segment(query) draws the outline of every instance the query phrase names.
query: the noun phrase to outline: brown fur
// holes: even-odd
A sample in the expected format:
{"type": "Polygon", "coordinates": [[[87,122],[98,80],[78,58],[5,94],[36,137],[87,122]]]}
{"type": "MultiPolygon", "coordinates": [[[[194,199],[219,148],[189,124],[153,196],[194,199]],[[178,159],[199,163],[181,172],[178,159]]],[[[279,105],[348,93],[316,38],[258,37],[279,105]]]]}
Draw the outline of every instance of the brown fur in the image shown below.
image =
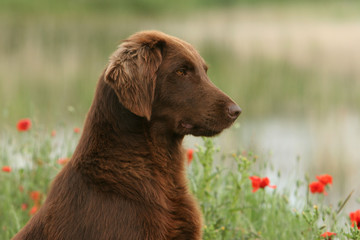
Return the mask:
{"type": "Polygon", "coordinates": [[[193,197],[189,193],[185,176],[184,151],[181,145],[184,135],[191,134],[197,136],[213,136],[230,126],[240,113],[240,109],[232,100],[213,85],[206,75],[207,67],[204,61],[191,45],[174,37],[154,31],[136,33],[123,42],[110,58],[110,62],[99,79],[95,97],[86,119],[82,136],[70,162],[62,169],[53,182],[45,203],[20,232],[12,239],[17,240],[101,240],[122,239],[126,240],[201,239],[202,220],[200,211],[193,197]]]}

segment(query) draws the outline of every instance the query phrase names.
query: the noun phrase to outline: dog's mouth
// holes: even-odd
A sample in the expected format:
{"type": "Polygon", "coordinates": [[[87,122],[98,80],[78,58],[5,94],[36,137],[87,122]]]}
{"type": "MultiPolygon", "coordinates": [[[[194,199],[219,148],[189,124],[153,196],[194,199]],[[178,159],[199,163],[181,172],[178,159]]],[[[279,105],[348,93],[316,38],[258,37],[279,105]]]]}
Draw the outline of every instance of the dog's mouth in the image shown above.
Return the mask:
{"type": "Polygon", "coordinates": [[[180,126],[184,129],[185,129],[189,130],[194,128],[194,125],[183,121],[180,121],[180,126]]]}
{"type": "Polygon", "coordinates": [[[210,128],[191,123],[187,121],[180,121],[179,124],[180,133],[184,135],[190,134],[196,136],[213,136],[219,134],[222,130],[222,129],[220,130],[212,128],[210,128]]]}

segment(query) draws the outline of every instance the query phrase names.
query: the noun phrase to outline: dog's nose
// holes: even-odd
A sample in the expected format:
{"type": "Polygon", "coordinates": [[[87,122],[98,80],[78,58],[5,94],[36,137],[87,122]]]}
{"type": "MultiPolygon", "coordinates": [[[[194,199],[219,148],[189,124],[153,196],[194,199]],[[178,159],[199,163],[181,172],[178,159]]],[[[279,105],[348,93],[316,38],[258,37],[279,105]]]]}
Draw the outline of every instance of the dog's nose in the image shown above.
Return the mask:
{"type": "Polygon", "coordinates": [[[232,119],[236,119],[240,114],[242,110],[241,109],[238,105],[234,104],[230,104],[228,107],[228,116],[232,119]]]}

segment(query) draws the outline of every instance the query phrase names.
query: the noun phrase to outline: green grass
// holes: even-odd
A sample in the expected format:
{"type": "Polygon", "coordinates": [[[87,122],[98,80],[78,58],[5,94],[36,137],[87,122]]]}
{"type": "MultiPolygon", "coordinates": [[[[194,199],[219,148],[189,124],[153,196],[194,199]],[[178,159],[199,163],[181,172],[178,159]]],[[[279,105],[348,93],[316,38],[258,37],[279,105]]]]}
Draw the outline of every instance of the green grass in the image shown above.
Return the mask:
{"type": "MultiPolygon", "coordinates": [[[[343,8],[347,11],[354,5],[358,7],[358,1],[354,0],[339,1],[335,0],[320,0],[315,2],[310,0],[304,0],[300,1],[296,0],[186,0],[175,2],[176,1],[154,0],[149,1],[145,0],[89,0],[85,1],[81,0],[64,0],[60,2],[52,0],[35,0],[31,1],[21,0],[2,0],[0,3],[0,13],[7,13],[31,15],[41,14],[45,13],[50,14],[87,14],[91,13],[102,14],[139,14],[153,16],[161,14],[177,14],[187,12],[196,12],[202,9],[208,9],[232,7],[240,6],[241,7],[275,7],[279,8],[292,6],[296,8],[301,7],[307,7],[311,6],[321,11],[326,3],[326,7],[331,9],[339,14],[343,8]]],[[[360,9],[353,9],[357,13],[360,9]]]]}
{"type": "MultiPolygon", "coordinates": [[[[199,202],[204,216],[204,239],[214,240],[219,239],[229,240],[236,239],[305,239],[321,239],[320,234],[326,231],[337,232],[337,239],[360,239],[360,230],[351,228],[347,213],[341,213],[345,200],[336,207],[326,205],[323,200],[327,196],[309,194],[308,187],[309,179],[300,179],[293,183],[289,183],[285,189],[274,189],[266,188],[253,192],[249,177],[253,175],[261,176],[267,169],[260,159],[252,153],[221,153],[218,147],[214,146],[213,140],[205,138],[202,146],[197,146],[195,150],[195,158],[188,167],[189,186],[199,202]]],[[[64,127],[59,128],[55,137],[50,136],[50,130],[34,127],[29,132],[15,133],[11,130],[4,131],[1,139],[0,148],[1,155],[0,166],[12,166],[12,172],[0,172],[0,239],[10,239],[30,218],[29,211],[35,203],[30,196],[31,191],[37,191],[41,192],[40,205],[44,201],[51,181],[63,166],[56,162],[59,158],[70,157],[80,136],[69,129],[64,127]],[[28,205],[24,211],[21,207],[22,203],[28,205]]],[[[278,184],[285,180],[278,176],[271,179],[271,184],[278,184]]]]}

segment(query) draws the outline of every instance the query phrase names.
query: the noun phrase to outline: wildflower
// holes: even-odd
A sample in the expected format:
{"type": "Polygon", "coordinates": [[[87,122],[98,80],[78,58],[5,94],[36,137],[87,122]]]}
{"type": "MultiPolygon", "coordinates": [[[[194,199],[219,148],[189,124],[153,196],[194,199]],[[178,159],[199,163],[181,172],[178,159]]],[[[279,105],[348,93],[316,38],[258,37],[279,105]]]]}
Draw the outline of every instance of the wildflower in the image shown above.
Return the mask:
{"type": "Polygon", "coordinates": [[[350,219],[352,223],[352,227],[356,226],[355,225],[359,228],[357,229],[360,229],[360,210],[356,210],[358,211],[352,212],[348,215],[350,215],[350,219]]]}
{"type": "Polygon", "coordinates": [[[256,192],[259,188],[265,188],[267,186],[271,188],[276,188],[276,186],[274,185],[269,185],[270,183],[270,181],[268,177],[261,178],[256,176],[252,176],[248,178],[252,181],[252,185],[253,189],[252,192],[256,192]]]}
{"type": "Polygon", "coordinates": [[[56,131],[54,130],[51,131],[51,136],[54,137],[56,136],[56,131]]]}
{"type": "Polygon", "coordinates": [[[10,166],[3,166],[2,169],[3,172],[11,172],[12,170],[10,166]]]}
{"type": "Polygon", "coordinates": [[[324,193],[322,194],[327,195],[327,193],[325,191],[325,185],[320,182],[313,182],[309,184],[309,186],[311,193],[324,193]]]}
{"type": "Polygon", "coordinates": [[[67,163],[70,159],[68,158],[59,158],[57,161],[58,164],[63,165],[67,163]]]}
{"type": "Polygon", "coordinates": [[[330,232],[326,232],[320,235],[320,236],[325,238],[329,240],[331,240],[331,237],[336,235],[336,233],[330,232]]]}
{"type": "Polygon", "coordinates": [[[29,213],[30,215],[34,215],[38,210],[38,206],[36,205],[35,205],[30,209],[29,213]]]}
{"type": "Polygon", "coordinates": [[[331,184],[332,184],[332,176],[327,174],[323,174],[325,175],[316,176],[316,177],[319,181],[320,182],[324,185],[331,184]]]}
{"type": "Polygon", "coordinates": [[[255,192],[260,188],[261,178],[256,176],[252,176],[248,178],[252,181],[252,183],[253,191],[251,192],[255,192]]]}
{"type": "Polygon", "coordinates": [[[74,133],[80,133],[80,128],[77,127],[73,129],[74,133]]]}
{"type": "Polygon", "coordinates": [[[190,164],[192,162],[193,158],[193,154],[194,150],[193,149],[189,149],[187,150],[187,154],[188,164],[190,164]]]}
{"type": "Polygon", "coordinates": [[[30,197],[35,203],[36,206],[39,202],[41,197],[41,193],[38,191],[34,191],[30,192],[30,197]]]}
{"type": "Polygon", "coordinates": [[[18,121],[17,126],[18,131],[26,131],[30,129],[31,125],[31,120],[27,118],[26,119],[22,119],[18,121]]]}
{"type": "Polygon", "coordinates": [[[22,205],[21,203],[21,208],[24,212],[28,207],[28,205],[24,203],[22,205]]]}
{"type": "Polygon", "coordinates": [[[24,191],[24,187],[21,185],[20,184],[18,188],[20,192],[23,192],[24,191]]]}
{"type": "Polygon", "coordinates": [[[266,178],[262,178],[260,184],[260,188],[265,188],[267,186],[274,188],[277,186],[272,186],[268,185],[270,184],[270,181],[268,177],[264,177],[266,178]]]}

